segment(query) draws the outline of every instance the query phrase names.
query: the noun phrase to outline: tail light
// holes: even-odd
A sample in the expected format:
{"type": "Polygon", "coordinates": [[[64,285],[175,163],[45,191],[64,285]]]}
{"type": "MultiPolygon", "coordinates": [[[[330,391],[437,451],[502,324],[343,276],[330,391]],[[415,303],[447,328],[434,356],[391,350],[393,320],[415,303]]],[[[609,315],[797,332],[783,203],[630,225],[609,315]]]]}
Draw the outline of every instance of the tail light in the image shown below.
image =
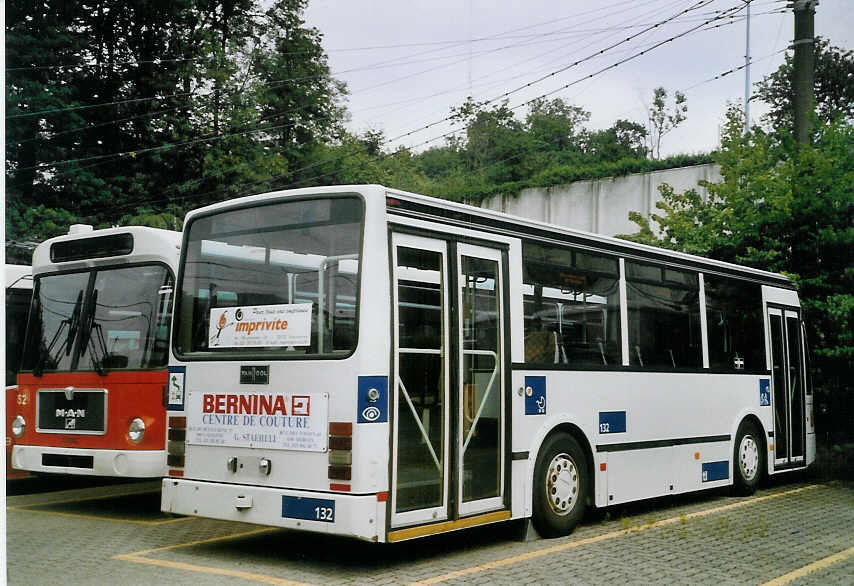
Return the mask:
{"type": "Polygon", "coordinates": [[[174,416],[168,418],[167,431],[167,456],[168,476],[183,477],[184,473],[185,459],[186,425],[186,416],[174,416]]]}
{"type": "Polygon", "coordinates": [[[330,490],[348,492],[352,489],[350,483],[332,482],[333,481],[350,481],[352,477],[352,432],[353,424],[349,422],[330,422],[329,427],[328,477],[330,481],[330,490]]]}

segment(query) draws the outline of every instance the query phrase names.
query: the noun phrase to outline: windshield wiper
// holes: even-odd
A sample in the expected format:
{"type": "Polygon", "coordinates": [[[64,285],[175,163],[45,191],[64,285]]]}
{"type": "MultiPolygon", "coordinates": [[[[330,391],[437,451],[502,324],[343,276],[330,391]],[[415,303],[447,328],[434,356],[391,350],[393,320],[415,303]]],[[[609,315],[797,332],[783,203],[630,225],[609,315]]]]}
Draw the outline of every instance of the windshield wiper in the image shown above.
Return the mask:
{"type": "Polygon", "coordinates": [[[85,332],[81,332],[84,340],[80,353],[81,357],[85,355],[87,347],[90,349],[90,355],[93,367],[100,376],[106,375],[105,360],[108,353],[105,339],[103,333],[103,328],[100,323],[95,322],[95,316],[97,305],[98,291],[94,290],[90,301],[88,317],[85,328],[85,332]],[[93,330],[97,332],[97,343],[92,337],[93,330]],[[100,357],[95,353],[100,349],[100,357]]]}
{"type": "Polygon", "coordinates": [[[33,370],[33,374],[38,377],[43,376],[44,365],[48,358],[53,356],[52,352],[64,329],[68,329],[67,335],[57,351],[57,355],[61,355],[64,348],[66,356],[70,355],[74,346],[74,341],[79,328],[83,292],[79,291],[72,314],[69,318],[63,319],[47,348],[41,353],[33,370]]]}

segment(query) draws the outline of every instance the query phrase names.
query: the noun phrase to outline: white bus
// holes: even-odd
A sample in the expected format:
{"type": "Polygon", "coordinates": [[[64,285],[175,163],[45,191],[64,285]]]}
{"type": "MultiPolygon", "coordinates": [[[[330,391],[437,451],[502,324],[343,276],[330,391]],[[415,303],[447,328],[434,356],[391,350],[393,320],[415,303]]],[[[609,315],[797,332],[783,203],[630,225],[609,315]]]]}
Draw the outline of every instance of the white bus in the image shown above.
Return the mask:
{"type": "Polygon", "coordinates": [[[165,398],[172,296],[181,238],[181,233],[145,227],[132,227],[95,230],[85,225],[74,225],[68,234],[47,240],[34,249],[33,264],[34,289],[16,390],[7,393],[7,437],[12,439],[11,464],[14,469],[32,472],[124,477],[162,477],[164,473],[166,419],[165,398]]]}
{"type": "Polygon", "coordinates": [[[792,283],[782,275],[640,245],[378,186],[342,186],[295,190],[247,197],[198,209],[186,215],[170,365],[168,476],[162,483],[163,511],[352,536],[385,543],[509,519],[531,518],[543,536],[567,535],[586,508],[729,485],[742,494],[751,492],[763,475],[807,467],[814,459],[815,441],[799,303],[792,283]]]}

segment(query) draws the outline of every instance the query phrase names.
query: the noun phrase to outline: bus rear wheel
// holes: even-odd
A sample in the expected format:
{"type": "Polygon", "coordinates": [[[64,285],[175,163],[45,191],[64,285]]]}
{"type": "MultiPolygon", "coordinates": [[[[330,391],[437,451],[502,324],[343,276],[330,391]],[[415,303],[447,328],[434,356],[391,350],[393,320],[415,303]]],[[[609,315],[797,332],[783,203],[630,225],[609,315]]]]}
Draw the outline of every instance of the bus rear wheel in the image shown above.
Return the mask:
{"type": "Polygon", "coordinates": [[[583,517],[588,495],[588,478],[584,453],[576,440],[566,433],[555,433],[545,441],[539,452],[534,470],[533,521],[538,532],[545,537],[555,537],[568,535],[583,517]]]}
{"type": "Polygon", "coordinates": [[[753,494],[760,481],[764,467],[764,451],[761,433],[755,424],[749,421],[743,421],[739,427],[734,447],[733,466],[733,494],[744,496],[753,494]]]}

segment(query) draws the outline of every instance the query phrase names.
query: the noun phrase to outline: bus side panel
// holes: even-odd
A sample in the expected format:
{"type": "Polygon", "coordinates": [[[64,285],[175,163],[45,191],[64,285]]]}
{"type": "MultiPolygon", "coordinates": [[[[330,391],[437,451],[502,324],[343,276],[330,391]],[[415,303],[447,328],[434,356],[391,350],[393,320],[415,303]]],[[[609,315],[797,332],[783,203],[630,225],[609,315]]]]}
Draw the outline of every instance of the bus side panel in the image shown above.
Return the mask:
{"type": "MultiPolygon", "coordinates": [[[[533,469],[541,439],[556,426],[553,415],[573,413],[578,422],[565,419],[583,430],[590,444],[595,469],[593,473],[595,504],[599,506],[731,484],[733,436],[742,417],[748,413],[757,414],[765,427],[770,424],[771,413],[768,407],[760,407],[760,380],[768,376],[679,373],[552,371],[517,370],[514,374],[514,388],[525,388],[526,377],[545,376],[546,396],[546,413],[525,415],[524,401],[514,401],[513,451],[529,451],[529,475],[533,469]]],[[[528,491],[526,510],[531,511],[528,491]]],[[[530,475],[528,482],[536,483],[530,475]]]]}

